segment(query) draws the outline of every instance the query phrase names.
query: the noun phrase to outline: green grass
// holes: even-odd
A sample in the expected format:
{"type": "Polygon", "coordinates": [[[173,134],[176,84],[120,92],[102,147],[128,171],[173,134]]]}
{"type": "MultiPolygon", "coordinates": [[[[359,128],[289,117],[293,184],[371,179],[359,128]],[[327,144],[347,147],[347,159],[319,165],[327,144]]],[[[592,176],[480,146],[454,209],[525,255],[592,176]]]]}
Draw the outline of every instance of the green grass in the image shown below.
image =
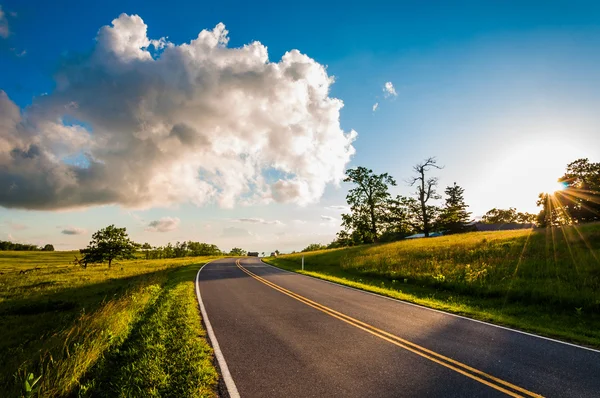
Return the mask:
{"type": "MultiPolygon", "coordinates": [[[[491,322],[591,346],[600,347],[600,223],[571,227],[532,231],[528,230],[472,233],[433,238],[305,253],[305,274],[352,286],[418,304],[491,322]]],[[[302,254],[291,254],[265,260],[273,265],[299,273],[302,254]]]]}
{"type": "Polygon", "coordinates": [[[3,396],[21,396],[25,378],[31,373],[42,377],[38,383],[39,389],[33,396],[53,397],[70,396],[180,396],[203,397],[216,395],[217,373],[212,363],[212,351],[205,338],[196,300],[193,281],[197,271],[210,258],[192,258],[157,260],[136,260],[117,263],[109,270],[106,265],[91,266],[86,269],[70,265],[75,253],[0,252],[0,359],[0,391],[6,392],[3,396]],[[21,275],[20,270],[32,270],[21,275]]]}

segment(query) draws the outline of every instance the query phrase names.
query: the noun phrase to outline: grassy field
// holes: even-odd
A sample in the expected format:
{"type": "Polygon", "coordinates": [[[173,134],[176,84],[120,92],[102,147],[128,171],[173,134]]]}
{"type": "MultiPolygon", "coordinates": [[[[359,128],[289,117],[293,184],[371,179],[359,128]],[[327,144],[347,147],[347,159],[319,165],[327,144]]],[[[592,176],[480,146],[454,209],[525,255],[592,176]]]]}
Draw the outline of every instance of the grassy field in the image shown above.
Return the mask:
{"type": "MultiPolygon", "coordinates": [[[[333,281],[431,307],[600,348],[600,223],[542,230],[527,230],[471,233],[434,238],[403,241],[393,243],[305,253],[305,274],[333,281]]],[[[291,254],[265,260],[281,268],[299,272],[302,254],[291,254]]]]}
{"type": "Polygon", "coordinates": [[[212,350],[206,340],[196,300],[193,281],[197,270],[211,258],[193,258],[125,261],[117,263],[110,269],[105,265],[91,266],[86,269],[71,265],[75,252],[0,252],[0,383],[3,397],[35,396],[48,397],[79,396],[135,397],[144,396],[176,396],[205,397],[216,396],[218,375],[213,363],[212,350]],[[34,381],[40,376],[30,395],[26,390],[26,380],[34,381]]]}

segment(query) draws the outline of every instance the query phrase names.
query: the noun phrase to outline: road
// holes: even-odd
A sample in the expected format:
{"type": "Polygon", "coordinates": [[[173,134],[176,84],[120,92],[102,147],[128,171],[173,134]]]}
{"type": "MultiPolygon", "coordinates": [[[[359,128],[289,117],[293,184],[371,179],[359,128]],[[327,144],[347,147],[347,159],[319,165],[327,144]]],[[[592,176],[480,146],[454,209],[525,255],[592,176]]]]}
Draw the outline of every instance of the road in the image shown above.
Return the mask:
{"type": "Polygon", "coordinates": [[[241,397],[490,397],[501,396],[600,397],[600,352],[562,343],[467,319],[367,293],[274,268],[255,258],[221,259],[208,264],[199,273],[197,283],[205,312],[235,387],[241,397]]]}

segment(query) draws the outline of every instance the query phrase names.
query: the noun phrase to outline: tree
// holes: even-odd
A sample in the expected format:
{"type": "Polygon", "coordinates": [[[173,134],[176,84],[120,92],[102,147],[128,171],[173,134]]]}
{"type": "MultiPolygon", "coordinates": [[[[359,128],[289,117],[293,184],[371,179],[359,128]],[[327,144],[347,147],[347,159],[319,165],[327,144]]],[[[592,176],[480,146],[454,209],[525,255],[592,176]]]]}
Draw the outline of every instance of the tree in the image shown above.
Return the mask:
{"type": "Polygon", "coordinates": [[[55,251],[55,249],[53,245],[51,244],[47,244],[40,250],[45,251],[55,251]]]}
{"type": "Polygon", "coordinates": [[[516,209],[512,207],[506,210],[494,208],[485,213],[481,220],[482,223],[489,224],[503,224],[516,223],[518,220],[518,213],[516,209]]]}
{"type": "Polygon", "coordinates": [[[342,214],[342,226],[353,235],[353,240],[358,240],[362,243],[366,243],[377,242],[381,231],[381,225],[385,220],[387,207],[390,196],[388,190],[390,185],[395,187],[396,181],[386,173],[380,174],[374,174],[373,171],[364,167],[346,170],[346,177],[343,181],[354,183],[356,186],[350,190],[346,198],[351,210],[351,214],[342,214]]]}
{"type": "Polygon", "coordinates": [[[149,251],[152,250],[152,246],[148,243],[147,242],[141,245],[141,249],[145,252],[145,255],[146,259],[149,259],[149,251]]]}
{"type": "Polygon", "coordinates": [[[300,252],[308,252],[322,250],[327,249],[327,247],[328,246],[317,243],[312,243],[314,244],[310,244],[305,248],[300,252]]]}
{"type": "Polygon", "coordinates": [[[586,158],[579,159],[567,165],[566,173],[558,180],[565,186],[564,190],[558,191],[553,194],[557,206],[562,207],[569,217],[571,221],[576,223],[600,221],[600,163],[592,163],[586,158]]]}
{"type": "Polygon", "coordinates": [[[445,204],[441,211],[438,222],[439,228],[450,233],[458,233],[466,231],[466,224],[469,222],[471,213],[467,211],[467,206],[464,200],[464,189],[456,184],[456,181],[452,186],[448,186],[445,190],[446,197],[445,204]]]}
{"type": "Polygon", "coordinates": [[[390,199],[388,203],[385,221],[385,230],[381,237],[381,241],[385,242],[396,241],[412,234],[416,230],[420,228],[418,205],[416,199],[397,195],[395,199],[390,199]]]}
{"type": "Polygon", "coordinates": [[[127,259],[134,258],[139,245],[129,239],[126,228],[118,228],[113,225],[111,225],[94,233],[88,247],[79,251],[83,256],[82,262],[85,264],[92,263],[97,263],[107,261],[110,269],[113,259],[127,259]]]}
{"type": "Polygon", "coordinates": [[[236,248],[232,248],[229,254],[229,255],[234,256],[244,256],[246,255],[246,251],[240,248],[234,247],[236,248]]]}
{"type": "Polygon", "coordinates": [[[415,194],[419,203],[422,223],[422,230],[425,236],[428,237],[437,213],[440,210],[435,206],[427,205],[430,200],[436,200],[441,198],[436,191],[438,180],[436,177],[431,177],[427,178],[426,174],[431,168],[442,169],[443,166],[437,166],[437,161],[435,157],[427,158],[423,163],[416,164],[413,169],[417,175],[410,180],[409,181],[410,186],[416,186],[417,190],[415,194]]]}

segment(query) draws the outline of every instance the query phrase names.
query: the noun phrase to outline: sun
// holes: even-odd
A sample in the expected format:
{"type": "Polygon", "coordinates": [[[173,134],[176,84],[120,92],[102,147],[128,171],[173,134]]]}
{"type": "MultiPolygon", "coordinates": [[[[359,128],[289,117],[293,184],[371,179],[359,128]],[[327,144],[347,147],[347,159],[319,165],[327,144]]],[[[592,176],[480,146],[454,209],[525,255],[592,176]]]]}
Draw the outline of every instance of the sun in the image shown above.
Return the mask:
{"type": "Polygon", "coordinates": [[[547,188],[544,192],[549,194],[553,194],[559,191],[563,191],[566,187],[566,184],[563,182],[555,181],[553,182],[548,184],[547,188]]]}

